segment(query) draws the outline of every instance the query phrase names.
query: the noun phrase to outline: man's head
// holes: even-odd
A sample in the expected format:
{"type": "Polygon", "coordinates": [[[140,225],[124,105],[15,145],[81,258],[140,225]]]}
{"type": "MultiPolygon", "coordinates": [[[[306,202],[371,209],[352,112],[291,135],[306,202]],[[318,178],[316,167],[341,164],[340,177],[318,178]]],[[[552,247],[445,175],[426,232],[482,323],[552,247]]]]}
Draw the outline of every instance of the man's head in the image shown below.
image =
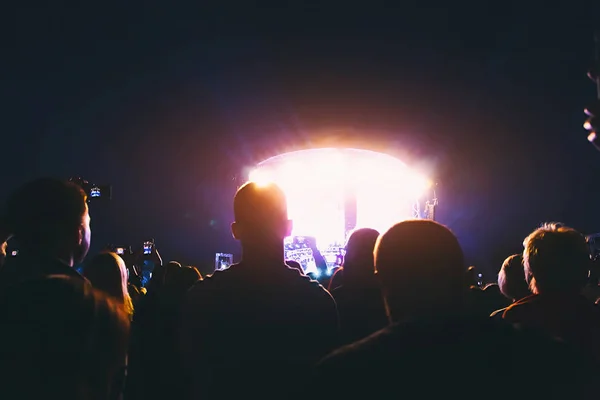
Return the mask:
{"type": "Polygon", "coordinates": [[[42,178],[26,184],[13,193],[8,201],[6,209],[6,222],[8,228],[18,242],[21,249],[40,255],[60,258],[65,262],[72,264],[81,262],[89,250],[91,233],[90,228],[90,221],[86,199],[86,195],[82,189],[74,184],[50,178],[42,178]]]}
{"type": "Polygon", "coordinates": [[[589,249],[585,237],[575,230],[561,224],[547,223],[530,234],[524,241],[523,263],[526,276],[530,277],[530,287],[532,292],[536,294],[555,291],[579,291],[585,286],[589,272],[591,262],[589,249]]]}
{"type": "Polygon", "coordinates": [[[531,294],[524,273],[523,259],[522,254],[514,254],[505,260],[498,275],[498,285],[502,294],[509,299],[515,301],[519,300],[531,294]]]}
{"type": "Polygon", "coordinates": [[[234,214],[235,220],[232,224],[231,228],[234,237],[241,242],[244,247],[268,247],[276,245],[283,249],[283,239],[291,234],[292,224],[287,215],[287,203],[285,195],[279,187],[273,184],[260,185],[254,182],[249,182],[239,188],[234,198],[234,214]]]}
{"type": "Polygon", "coordinates": [[[464,258],[460,244],[452,232],[444,226],[429,220],[411,220],[396,224],[380,237],[375,248],[375,267],[383,289],[390,317],[394,320],[416,315],[441,313],[459,306],[463,302],[466,291],[464,283],[464,258]]]}

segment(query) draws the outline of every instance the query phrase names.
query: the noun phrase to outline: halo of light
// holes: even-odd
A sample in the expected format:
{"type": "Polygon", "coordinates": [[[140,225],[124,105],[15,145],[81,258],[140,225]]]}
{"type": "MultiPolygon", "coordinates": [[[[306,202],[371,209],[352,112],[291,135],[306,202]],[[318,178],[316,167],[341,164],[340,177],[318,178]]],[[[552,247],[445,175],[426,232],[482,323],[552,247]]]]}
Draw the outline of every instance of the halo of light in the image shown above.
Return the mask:
{"type": "Polygon", "coordinates": [[[249,180],[262,184],[272,182],[280,186],[286,194],[288,202],[288,215],[294,222],[293,236],[316,236],[319,248],[334,244],[343,245],[347,236],[344,205],[348,196],[354,196],[356,203],[356,228],[370,227],[383,232],[396,223],[403,220],[413,218],[413,207],[420,196],[431,186],[431,182],[425,177],[411,170],[400,160],[387,154],[367,150],[353,149],[324,148],[296,151],[272,157],[258,164],[256,168],[249,173],[249,180]]]}

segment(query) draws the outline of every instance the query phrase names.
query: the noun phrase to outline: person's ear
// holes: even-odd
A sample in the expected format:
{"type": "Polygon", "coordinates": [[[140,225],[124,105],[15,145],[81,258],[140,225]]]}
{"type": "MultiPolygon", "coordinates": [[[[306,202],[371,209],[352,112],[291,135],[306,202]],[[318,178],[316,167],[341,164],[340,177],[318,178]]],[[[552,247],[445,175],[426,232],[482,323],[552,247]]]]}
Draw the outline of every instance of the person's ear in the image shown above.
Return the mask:
{"type": "Polygon", "coordinates": [[[81,225],[79,225],[77,229],[77,244],[78,246],[81,245],[84,239],[85,235],[85,228],[81,225]]]}
{"type": "Polygon", "coordinates": [[[285,237],[288,237],[292,235],[293,227],[293,220],[289,219],[288,219],[286,224],[286,228],[285,237]]]}
{"type": "Polygon", "coordinates": [[[235,222],[234,221],[231,225],[231,229],[232,235],[234,239],[239,240],[240,238],[240,225],[235,222]]]}

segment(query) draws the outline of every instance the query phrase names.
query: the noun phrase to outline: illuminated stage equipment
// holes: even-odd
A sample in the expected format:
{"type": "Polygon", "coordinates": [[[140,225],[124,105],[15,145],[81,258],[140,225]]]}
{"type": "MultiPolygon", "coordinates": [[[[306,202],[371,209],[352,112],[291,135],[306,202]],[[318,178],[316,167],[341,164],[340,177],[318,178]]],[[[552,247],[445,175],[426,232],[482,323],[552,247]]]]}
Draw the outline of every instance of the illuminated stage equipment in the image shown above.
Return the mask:
{"type": "Polygon", "coordinates": [[[286,194],[288,203],[288,213],[294,224],[292,236],[297,237],[307,236],[316,238],[316,245],[329,265],[334,264],[350,233],[356,229],[366,227],[384,232],[394,224],[403,220],[422,217],[419,208],[419,199],[431,185],[429,180],[409,169],[406,165],[396,158],[386,154],[366,150],[352,149],[323,148],[321,149],[303,150],[282,154],[263,161],[249,174],[249,180],[260,184],[272,182],[280,186],[286,194]]]}

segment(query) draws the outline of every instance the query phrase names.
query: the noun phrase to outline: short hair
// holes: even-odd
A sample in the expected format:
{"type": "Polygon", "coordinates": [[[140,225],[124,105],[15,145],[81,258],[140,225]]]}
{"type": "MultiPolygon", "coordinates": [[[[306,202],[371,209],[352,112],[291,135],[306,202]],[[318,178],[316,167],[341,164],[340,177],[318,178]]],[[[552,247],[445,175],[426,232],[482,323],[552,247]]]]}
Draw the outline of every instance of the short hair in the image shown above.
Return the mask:
{"type": "Polygon", "coordinates": [[[6,213],[5,220],[8,229],[22,246],[39,246],[54,241],[60,240],[81,224],[83,216],[87,208],[86,202],[87,198],[82,188],[72,183],[50,178],[41,178],[27,183],[15,191],[9,198],[6,205],[6,213]]]}
{"type": "Polygon", "coordinates": [[[286,197],[282,189],[276,185],[271,183],[262,185],[255,182],[248,182],[239,188],[234,198],[234,216],[236,222],[253,226],[262,226],[280,222],[288,219],[286,197]]]}
{"type": "Polygon", "coordinates": [[[531,233],[524,241],[523,263],[526,276],[531,276],[530,283],[531,291],[537,294],[546,290],[578,290],[584,287],[589,273],[590,263],[590,252],[585,237],[574,229],[558,223],[546,223],[531,233]]]}
{"type": "Polygon", "coordinates": [[[523,259],[522,254],[515,254],[505,259],[498,275],[498,285],[501,292],[504,296],[511,300],[519,300],[531,294],[524,272],[523,259]]]}
{"type": "Polygon", "coordinates": [[[462,249],[455,235],[446,227],[436,222],[429,220],[408,220],[396,224],[379,238],[375,248],[375,265],[378,275],[382,275],[382,286],[387,287],[401,286],[407,290],[426,290],[426,286],[441,291],[440,295],[443,296],[464,290],[464,257],[462,249]]]}

